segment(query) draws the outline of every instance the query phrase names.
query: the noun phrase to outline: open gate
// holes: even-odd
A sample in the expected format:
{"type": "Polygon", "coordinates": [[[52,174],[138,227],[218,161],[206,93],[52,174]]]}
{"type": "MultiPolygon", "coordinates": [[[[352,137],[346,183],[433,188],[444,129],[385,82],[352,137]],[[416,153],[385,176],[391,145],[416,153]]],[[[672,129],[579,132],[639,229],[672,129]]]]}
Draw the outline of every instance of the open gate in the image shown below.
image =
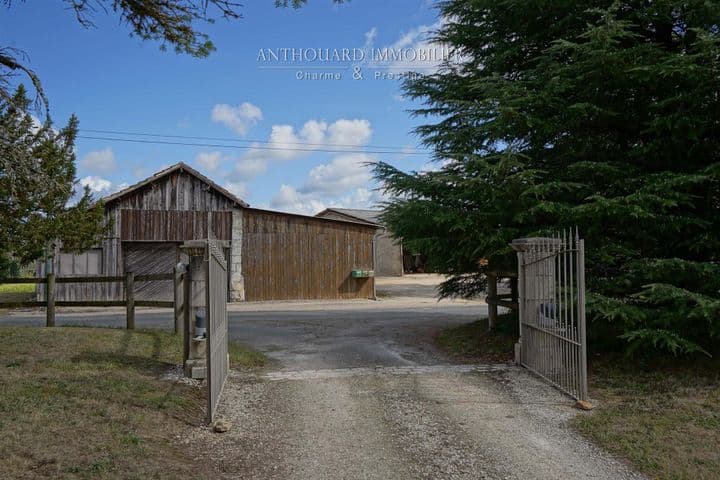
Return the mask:
{"type": "Polygon", "coordinates": [[[563,233],[553,237],[513,239],[512,246],[518,253],[518,280],[520,336],[518,362],[577,400],[587,401],[587,361],[584,260],[584,241],[580,239],[576,230],[563,233]]]}
{"type": "Polygon", "coordinates": [[[207,365],[208,405],[208,418],[210,422],[214,421],[215,414],[228,373],[228,331],[227,308],[227,264],[222,250],[215,239],[208,239],[207,243],[206,294],[207,322],[207,338],[206,343],[207,365]]]}

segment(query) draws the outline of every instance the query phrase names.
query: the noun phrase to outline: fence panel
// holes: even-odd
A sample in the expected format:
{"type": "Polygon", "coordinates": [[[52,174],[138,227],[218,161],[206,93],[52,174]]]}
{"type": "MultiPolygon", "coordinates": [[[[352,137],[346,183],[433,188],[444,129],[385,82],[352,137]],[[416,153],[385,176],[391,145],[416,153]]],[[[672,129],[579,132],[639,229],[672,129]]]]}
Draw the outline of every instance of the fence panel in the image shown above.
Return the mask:
{"type": "Polygon", "coordinates": [[[214,239],[209,239],[207,244],[206,295],[207,317],[207,373],[208,395],[208,418],[210,422],[214,421],[216,411],[228,373],[228,332],[227,309],[227,265],[222,250],[214,239]]]}

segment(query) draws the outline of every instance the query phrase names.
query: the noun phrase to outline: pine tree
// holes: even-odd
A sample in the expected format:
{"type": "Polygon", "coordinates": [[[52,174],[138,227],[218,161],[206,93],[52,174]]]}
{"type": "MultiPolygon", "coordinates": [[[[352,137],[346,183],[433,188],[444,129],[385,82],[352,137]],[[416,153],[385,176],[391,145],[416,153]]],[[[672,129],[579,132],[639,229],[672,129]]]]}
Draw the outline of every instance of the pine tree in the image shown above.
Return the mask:
{"type": "Polygon", "coordinates": [[[590,334],[595,346],[619,347],[618,338],[629,342],[629,348],[661,349],[675,353],[713,350],[720,334],[720,49],[720,7],[714,2],[690,0],[574,2],[455,0],[438,4],[445,22],[436,39],[452,48],[461,58],[433,75],[410,78],[405,85],[406,94],[424,103],[414,114],[430,120],[416,130],[425,145],[433,149],[441,168],[434,172],[402,172],[386,163],[376,164],[376,173],[393,199],[386,207],[385,221],[405,243],[429,253],[439,271],[452,275],[440,291],[443,296],[476,294],[484,288],[484,271],[515,267],[508,243],[515,237],[540,235],[577,225],[586,241],[590,334]]]}
{"type": "Polygon", "coordinates": [[[31,103],[21,85],[8,102],[0,100],[0,278],[13,274],[19,265],[24,265],[43,256],[58,240],[64,250],[81,251],[91,247],[104,232],[103,206],[101,202],[95,202],[87,188],[72,205],[68,203],[76,197],[75,162],[74,145],[78,123],[75,117],[70,118],[67,126],[56,132],[49,121],[41,126],[28,112],[31,103]]]}

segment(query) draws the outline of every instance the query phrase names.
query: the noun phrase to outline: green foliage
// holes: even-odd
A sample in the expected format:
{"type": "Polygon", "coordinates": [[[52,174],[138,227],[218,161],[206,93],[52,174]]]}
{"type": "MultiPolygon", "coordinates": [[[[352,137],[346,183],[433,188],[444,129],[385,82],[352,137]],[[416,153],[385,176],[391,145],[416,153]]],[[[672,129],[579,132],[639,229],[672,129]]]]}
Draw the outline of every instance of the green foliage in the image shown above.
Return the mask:
{"type": "Polygon", "coordinates": [[[17,274],[18,265],[24,265],[42,257],[58,239],[66,251],[81,251],[91,247],[99,238],[104,231],[103,206],[101,202],[95,202],[87,189],[73,205],[67,206],[76,193],[74,141],[77,131],[77,121],[73,116],[65,128],[55,131],[49,121],[39,126],[28,112],[29,103],[22,85],[8,102],[0,100],[0,268],[0,275],[17,274]]]}
{"type": "Polygon", "coordinates": [[[387,163],[377,163],[374,172],[392,198],[383,215],[391,230],[407,244],[427,252],[437,270],[453,276],[441,288],[442,296],[473,295],[482,289],[484,271],[514,269],[514,256],[507,244],[515,237],[540,235],[577,225],[586,241],[589,332],[593,345],[609,348],[653,348],[675,353],[715,350],[720,330],[720,124],[717,120],[720,109],[720,10],[714,2],[661,0],[657,2],[613,1],[546,2],[537,0],[450,0],[438,4],[445,21],[435,38],[457,52],[462,61],[446,63],[436,74],[408,79],[405,94],[424,103],[413,114],[430,121],[415,130],[426,146],[434,150],[439,169],[428,172],[402,172],[387,163]]]}

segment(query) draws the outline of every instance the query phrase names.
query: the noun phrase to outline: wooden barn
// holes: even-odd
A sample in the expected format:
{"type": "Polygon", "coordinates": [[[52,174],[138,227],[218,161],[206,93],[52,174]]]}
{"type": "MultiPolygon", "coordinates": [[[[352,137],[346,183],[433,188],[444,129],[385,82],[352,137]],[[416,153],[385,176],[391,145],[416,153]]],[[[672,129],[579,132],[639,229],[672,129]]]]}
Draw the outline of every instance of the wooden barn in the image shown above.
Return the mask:
{"type": "MultiPolygon", "coordinates": [[[[37,275],[43,275],[51,267],[59,277],[96,275],[114,276],[132,272],[138,275],[170,272],[179,261],[187,261],[180,247],[184,241],[208,238],[208,224],[215,238],[225,241],[228,266],[228,291],[230,301],[265,301],[270,300],[374,298],[374,278],[353,278],[352,270],[373,270],[373,243],[376,226],[358,222],[319,218],[250,208],[248,204],[187,165],[180,162],[143,181],[105,198],[106,217],[111,223],[110,232],[97,247],[80,254],[64,252],[59,247],[52,260],[38,264],[37,275]]],[[[118,283],[65,283],[56,285],[57,300],[123,300],[123,284],[118,283]]],[[[172,300],[172,281],[136,283],[135,299],[172,300]]]]}

